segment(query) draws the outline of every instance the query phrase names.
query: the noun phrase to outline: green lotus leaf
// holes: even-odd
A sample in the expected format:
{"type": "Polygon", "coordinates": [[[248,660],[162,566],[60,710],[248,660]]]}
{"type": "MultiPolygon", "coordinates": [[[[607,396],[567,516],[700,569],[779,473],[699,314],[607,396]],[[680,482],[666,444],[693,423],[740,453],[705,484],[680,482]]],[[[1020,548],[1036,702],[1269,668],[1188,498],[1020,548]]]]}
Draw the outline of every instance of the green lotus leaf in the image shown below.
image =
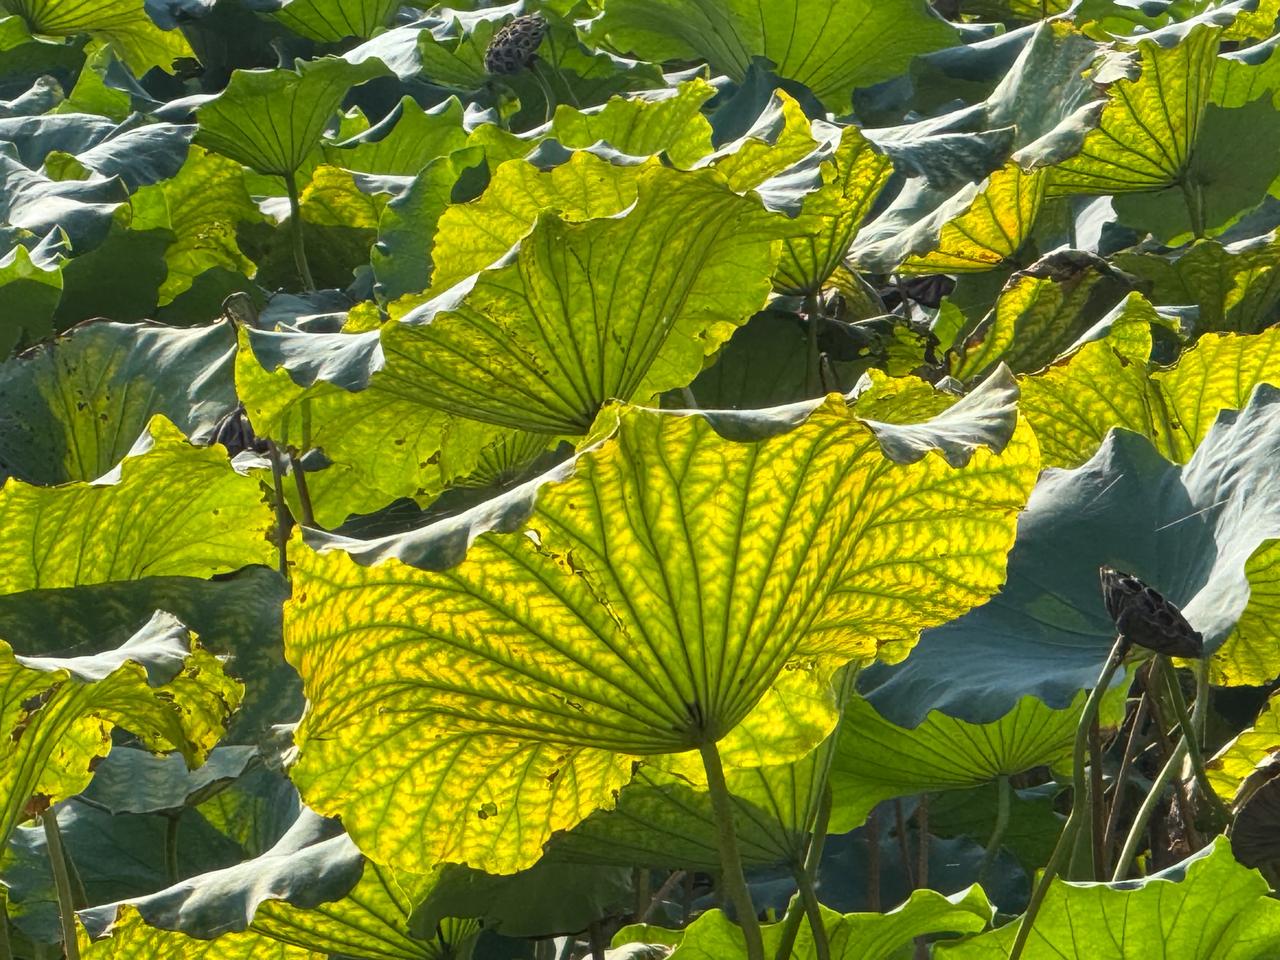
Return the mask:
{"type": "Polygon", "coordinates": [[[574,222],[615,216],[635,202],[641,174],[657,165],[656,160],[639,166],[613,164],[586,151],[572,154],[567,162],[544,172],[526,160],[514,159],[499,165],[484,195],[471,203],[450,205],[440,216],[432,253],[434,268],[431,280],[433,290],[444,290],[498,262],[527,234],[544,211],[555,211],[567,221],[574,222]]]}
{"type": "Polygon", "coordinates": [[[1267,94],[1272,95],[1273,103],[1280,83],[1280,34],[1262,42],[1220,55],[1214,75],[1211,102],[1229,108],[1240,107],[1267,94]]]}
{"type": "Polygon", "coordinates": [[[54,333],[52,319],[61,296],[63,285],[61,266],[57,258],[38,250],[35,254],[19,244],[0,258],[0,336],[0,356],[8,356],[16,350],[28,347],[54,333]]]}
{"type": "Polygon", "coordinates": [[[813,154],[820,144],[813,134],[811,123],[799,102],[783,90],[773,89],[752,124],[739,136],[717,149],[706,162],[723,174],[734,191],[744,192],[757,187],[813,154]]]}
{"type": "MultiPolygon", "coordinates": [[[[987,372],[995,362],[1003,362],[1016,373],[1035,372],[1070,350],[1082,337],[1090,334],[1103,309],[1114,304],[1130,285],[1104,260],[1084,254],[1067,254],[1055,259],[1049,259],[1013,275],[1001,291],[990,316],[958,348],[951,367],[952,375],[964,381],[987,372]]],[[[1159,319],[1144,301],[1123,302],[1117,315],[1110,318],[1110,331],[1126,336],[1128,326],[1143,325],[1135,334],[1150,336],[1145,326],[1159,319]],[[1116,331],[1124,324],[1126,331],[1116,331]]]]}
{"type": "Polygon", "coordinates": [[[1007,383],[997,380],[928,424],[865,426],[835,399],[761,414],[681,415],[621,407],[607,436],[538,482],[419,533],[364,543],[322,540],[320,550],[294,549],[295,595],[287,609],[286,650],[306,683],[310,707],[296,735],[301,756],[291,775],[311,805],[341,814],[358,843],[384,861],[413,871],[441,859],[507,873],[533,863],[550,833],[581,821],[630,778],[633,756],[676,754],[725,738],[724,751],[750,767],[789,761],[812,748],[834,721],[824,678],[834,659],[872,658],[881,645],[900,656],[922,625],[940,622],[987,596],[999,581],[1012,518],[1036,470],[1034,444],[1024,425],[1013,428],[1007,383]],[[903,523],[928,527],[927,540],[903,536],[903,523]],[[785,730],[762,710],[791,710],[785,730]],[[793,506],[781,514],[771,506],[785,489],[793,506]],[[974,483],[984,491],[976,501],[959,492],[974,483]],[[942,545],[962,537],[963,555],[942,545]],[[993,441],[1005,453],[973,448],[993,441]]]}
{"type": "Polygon", "coordinates": [[[159,291],[159,306],[167,304],[199,282],[205,271],[220,269],[248,278],[254,275],[256,268],[239,246],[237,229],[241,223],[258,223],[262,218],[246,187],[243,168],[239,164],[193,146],[180,172],[173,177],[155,185],[142,187],[131,198],[133,217],[131,229],[164,229],[172,232],[174,239],[163,255],[168,272],[159,291]]]}
{"type": "MultiPolygon", "coordinates": [[[[1151,339],[1140,324],[1122,323],[1109,338],[1085,344],[1065,362],[1022,380],[1022,409],[1034,425],[1046,465],[1072,467],[1089,460],[1112,427],[1121,427],[1148,437],[1160,454],[1177,462],[1187,462],[1221,411],[1240,408],[1259,383],[1280,383],[1279,331],[1273,329],[1254,335],[1208,334],[1187,350],[1171,368],[1153,369],[1148,363],[1151,339]]],[[[1137,295],[1131,295],[1125,312],[1140,317],[1150,309],[1137,295]]]]}
{"type": "MultiPolygon", "coordinates": [[[[853,697],[845,708],[829,777],[834,796],[830,833],[843,833],[861,826],[872,809],[884,800],[917,794],[965,789],[1045,765],[1061,770],[1069,769],[1077,725],[1086,694],[1082,690],[1066,708],[1054,710],[1031,695],[1020,699],[1008,713],[991,723],[970,723],[933,711],[915,728],[901,727],[884,718],[866,698],[853,697]]],[[[1104,727],[1114,725],[1123,718],[1128,684],[1120,684],[1107,692],[1100,717],[1104,727]]]]}
{"type": "MultiPolygon", "coordinates": [[[[391,300],[425,290],[432,280],[438,222],[444,214],[468,205],[450,205],[452,191],[465,171],[483,164],[484,154],[478,147],[467,147],[431,161],[415,175],[405,194],[389,200],[379,219],[377,242],[369,255],[381,296],[391,300]]],[[[475,267],[479,271],[488,262],[475,267]]]]}
{"type": "Polygon", "coordinates": [[[818,0],[730,0],[726,4],[709,0],[605,0],[603,17],[593,26],[592,37],[606,39],[614,48],[654,60],[702,58],[737,81],[742,80],[753,58],[762,57],[774,62],[777,75],[805,84],[835,113],[846,113],[852,88],[871,85],[901,72],[914,56],[954,44],[957,35],[954,29],[917,0],[839,0],[835,4],[818,0]]]}
{"type": "Polygon", "coordinates": [[[0,223],[28,232],[22,236],[47,236],[51,231],[59,230],[66,234],[75,253],[82,254],[101,243],[111,228],[114,214],[125,200],[126,190],[118,180],[97,178],[87,181],[58,181],[26,166],[6,152],[0,154],[0,223]]]}
{"type": "Polygon", "coordinates": [[[4,9],[21,17],[34,34],[58,37],[73,37],[82,33],[104,40],[114,47],[136,75],[141,76],[153,66],[172,73],[174,59],[195,56],[181,31],[160,29],[146,11],[143,0],[5,0],[4,9]]]}
{"type": "Polygon", "coordinates": [[[1084,193],[1118,194],[1161,189],[1177,182],[1187,169],[1210,93],[1221,29],[1203,22],[1194,26],[1169,47],[1156,40],[1142,40],[1136,45],[1141,62],[1138,78],[1117,79],[1111,86],[1096,127],[1086,135],[1078,154],[1054,166],[1048,192],[1050,196],[1084,193]]]}
{"type": "Polygon", "coordinates": [[[1230,110],[1214,104],[1205,106],[1198,133],[1202,145],[1193,151],[1179,183],[1151,193],[1129,194],[1115,198],[1113,205],[1117,215],[1128,225],[1170,243],[1194,236],[1217,233],[1263,201],[1280,172],[1280,130],[1272,122],[1275,112],[1270,96],[1265,95],[1250,103],[1230,110]],[[1208,149],[1205,145],[1249,142],[1250,148],[1237,154],[1217,149],[1208,149]]]}
{"type": "MultiPolygon", "coordinates": [[[[987,926],[995,910],[977,885],[948,896],[929,890],[916,890],[905,903],[886,913],[859,913],[843,915],[821,907],[832,960],[889,960],[911,945],[914,938],[930,934],[975,932],[987,926]]],[[[708,911],[683,930],[669,930],[642,924],[625,927],[614,936],[614,944],[657,943],[675,947],[670,960],[738,960],[747,956],[742,930],[718,910],[708,911]]],[[[813,960],[818,956],[811,931],[805,924],[799,933],[791,956],[799,960],[813,960]]],[[[763,926],[766,955],[774,956],[782,941],[782,923],[763,926]]]]}
{"type": "Polygon", "coordinates": [[[636,179],[637,198],[624,216],[573,223],[548,212],[539,213],[532,231],[502,261],[420,307],[381,333],[388,374],[405,378],[407,387],[423,404],[462,417],[553,435],[583,433],[609,400],[646,400],[667,389],[687,385],[733,330],[764,305],[779,252],[782,218],[765,212],[756,201],[733,194],[714,171],[687,173],[651,166],[636,179]]]}
{"type": "Polygon", "coordinates": [[[173,425],[158,414],[118,468],[97,481],[42,489],[10,478],[0,490],[0,547],[10,559],[0,576],[0,594],[158,576],[208,576],[230,572],[252,563],[272,564],[275,556],[267,535],[274,522],[273,513],[263,501],[257,481],[233,471],[223,452],[193,448],[173,425]]]}
{"type": "Polygon", "coordinates": [[[463,125],[463,107],[458,99],[452,97],[426,111],[406,95],[382,120],[372,127],[342,142],[323,145],[326,162],[343,169],[387,176],[414,176],[433,161],[466,147],[468,137],[463,125]]]}
{"type": "MultiPolygon", "coordinates": [[[[1046,470],[1028,502],[1009,561],[1007,584],[989,603],[944,626],[926,632],[906,662],[890,668],[871,667],[860,680],[876,710],[896,724],[914,727],[933,709],[973,723],[993,723],[1026,696],[1036,696],[1050,708],[1063,709],[1093,683],[1114,640],[1115,626],[1100,597],[1097,569],[1105,563],[1134,573],[1174,602],[1204,639],[1218,683],[1241,683],[1233,648],[1243,624],[1262,622],[1278,588],[1268,577],[1280,573],[1276,563],[1265,576],[1250,558],[1272,549],[1280,531],[1274,502],[1280,488],[1264,479],[1271,449],[1280,449],[1280,390],[1262,384],[1240,411],[1222,411],[1184,467],[1165,460],[1146,438],[1124,430],[1112,430],[1094,457],[1076,470],[1046,470]]],[[[1275,622],[1253,640],[1275,658],[1275,622]]]]}
{"type": "Polygon", "coordinates": [[[1036,787],[1018,789],[995,782],[989,782],[981,786],[932,795],[929,800],[929,832],[936,837],[966,837],[975,842],[986,845],[995,832],[1000,818],[1000,795],[1005,789],[1011,792],[1000,848],[1012,854],[1029,875],[1048,861],[1066,819],[1055,811],[1055,802],[1059,784],[1052,782],[1036,787]]]}
{"type": "Polygon", "coordinates": [[[818,161],[816,175],[821,177],[820,185],[813,192],[801,193],[780,182],[799,171],[785,172],[757,187],[767,204],[776,209],[791,203],[798,203],[798,212],[791,221],[792,234],[787,237],[774,279],[775,288],[781,293],[805,294],[818,292],[843,260],[857,230],[893,172],[891,162],[853,126],[842,128],[828,151],[818,151],[809,162],[818,161]]]}
{"type": "Polygon", "coordinates": [[[464,91],[480,90],[489,78],[484,66],[484,54],[494,35],[511,12],[508,7],[470,11],[451,10],[443,11],[445,21],[436,20],[436,25],[416,31],[416,45],[417,73],[442,87],[464,91]]]}
{"type": "Polygon", "coordinates": [[[134,907],[124,905],[111,928],[109,937],[95,942],[80,928],[79,955],[86,960],[324,960],[328,955],[274,940],[252,931],[226,933],[213,940],[201,940],[179,933],[161,930],[147,925],[134,907]]]}
{"type": "Polygon", "coordinates": [[[1213,240],[1201,240],[1165,256],[1137,253],[1119,253],[1113,259],[1117,266],[1153,283],[1152,298],[1159,304],[1197,304],[1196,332],[1223,332],[1256,333],[1273,323],[1275,306],[1280,302],[1280,240],[1274,232],[1261,236],[1226,244],[1213,240]]]}
{"type": "Polygon", "coordinates": [[[449,416],[422,403],[411,377],[397,375],[384,365],[385,354],[378,330],[357,334],[322,334],[241,330],[236,363],[236,385],[256,433],[303,452],[319,447],[330,464],[325,469],[308,473],[307,480],[318,524],[335,528],[353,514],[370,513],[399,498],[414,497],[429,503],[447,486],[476,470],[482,452],[503,435],[502,429],[449,416]]]}
{"type": "Polygon", "coordinates": [[[335,823],[321,819],[304,807],[293,824],[269,850],[257,857],[226,868],[194,876],[158,892],[81,911],[80,917],[95,940],[110,933],[115,940],[121,921],[133,915],[150,930],[150,942],[187,944],[193,952],[206,942],[211,950],[225,940],[237,950],[253,943],[268,957],[283,949],[307,951],[306,957],[335,955],[372,960],[443,960],[462,955],[480,931],[477,921],[438,916],[420,938],[409,931],[413,909],[440,900],[442,892],[458,908],[475,902],[463,888],[442,889],[443,879],[396,874],[367,861],[335,823]]]}
{"type": "Polygon", "coordinates": [[[81,795],[82,799],[113,814],[129,813],[136,814],[156,813],[179,814],[188,806],[195,806],[241,776],[257,756],[257,748],[250,746],[218,746],[211,751],[203,764],[194,770],[189,770],[178,754],[159,756],[137,748],[117,747],[95,768],[93,779],[81,795]]]}
{"type": "Polygon", "coordinates": [[[199,636],[204,647],[227,658],[227,671],[243,681],[246,690],[240,706],[227,729],[226,743],[257,743],[272,724],[295,721],[304,706],[296,673],[284,661],[280,639],[282,603],[289,589],[276,571],[254,566],[234,575],[208,580],[192,577],[148,577],[75,587],[35,589],[0,595],[0,636],[24,654],[86,653],[103,651],[122,643],[159,608],[171,612],[199,636]]]}
{"type": "Polygon", "coordinates": [[[1055,16],[1064,12],[1071,6],[1071,0],[971,0],[966,6],[966,12],[985,18],[1004,18],[1024,20],[1037,20],[1047,17],[1055,16]]]}
{"type": "Polygon", "coordinates": [[[1280,710],[1276,710],[1276,699],[1273,697],[1266,702],[1249,727],[1238,734],[1220,749],[1217,754],[1205,762],[1208,781],[1218,795],[1229,804],[1241,797],[1245,783],[1280,747],[1280,710]]]}
{"type": "Polygon", "coordinates": [[[197,143],[261,172],[291,178],[319,145],[322,134],[350,87],[387,74],[386,67],[374,60],[356,65],[334,57],[310,61],[299,61],[295,69],[236,70],[224,90],[197,109],[197,143]]]}
{"type": "Polygon", "coordinates": [[[622,153],[634,156],[650,156],[665,152],[675,166],[687,169],[712,152],[711,126],[700,109],[717,92],[706,80],[695,78],[651,97],[612,98],[599,110],[585,111],[559,105],[548,134],[570,149],[582,149],[602,141],[622,153]]]}
{"type": "MultiPolygon", "coordinates": [[[[715,872],[720,869],[715,819],[705,785],[652,765],[641,766],[629,784],[621,789],[616,809],[597,812],[554,841],[554,857],[575,862],[617,864],[639,864],[656,869],[679,867],[715,872]]],[[[733,804],[735,833],[745,865],[801,867],[809,845],[809,829],[818,805],[822,778],[831,760],[831,738],[794,763],[735,769],[727,777],[733,804]]]]}
{"type": "MultiPolygon", "coordinates": [[[[1064,882],[1055,878],[1040,910],[1023,956],[1030,960],[1086,956],[1094,960],[1258,960],[1272,955],[1280,944],[1280,905],[1270,898],[1268,883],[1256,870],[1246,869],[1234,860],[1228,839],[1218,836],[1210,846],[1176,868],[1140,880],[1114,884],[1064,882]]],[[[1013,923],[958,943],[939,943],[934,949],[940,960],[972,960],[1006,958],[1018,924],[1013,923]]]]}
{"type": "Polygon", "coordinates": [[[896,268],[903,273],[929,274],[938,272],[961,273],[994,269],[1017,254],[1029,238],[1039,213],[1049,176],[1043,170],[1025,173],[1012,163],[993,173],[984,184],[961,192],[922,223],[904,240],[910,253],[896,268]]]}
{"type": "Polygon", "coordinates": [[[283,6],[271,13],[275,18],[295,33],[312,40],[334,43],[351,37],[368,38],[388,25],[398,7],[397,0],[287,0],[283,6]]]}
{"type": "Polygon", "coordinates": [[[110,752],[112,726],[120,725],[137,735],[150,750],[178,749],[190,767],[201,763],[222,732],[225,721],[240,699],[240,685],[224,675],[217,659],[202,649],[172,615],[159,613],[123,646],[101,654],[72,658],[16,656],[9,645],[0,641],[0,729],[3,733],[3,752],[0,756],[0,834],[6,841],[18,823],[84,788],[92,777],[92,759],[110,752]]]}

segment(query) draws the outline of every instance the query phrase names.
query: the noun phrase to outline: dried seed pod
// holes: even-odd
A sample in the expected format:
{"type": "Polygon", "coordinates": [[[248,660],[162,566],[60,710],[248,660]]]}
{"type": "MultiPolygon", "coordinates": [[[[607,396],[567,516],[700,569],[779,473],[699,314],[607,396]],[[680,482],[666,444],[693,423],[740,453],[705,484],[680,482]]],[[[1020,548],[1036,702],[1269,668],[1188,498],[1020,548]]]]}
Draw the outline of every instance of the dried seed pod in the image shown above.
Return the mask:
{"type": "Polygon", "coordinates": [[[1198,658],[1203,657],[1203,637],[1192,628],[1178,608],[1154,589],[1135,576],[1104,566],[1099,570],[1106,607],[1120,634],[1131,642],[1160,654],[1177,657],[1198,658]]]}
{"type": "Polygon", "coordinates": [[[495,34],[486,50],[484,60],[486,71],[492,75],[510,75],[518,73],[529,66],[548,28],[547,22],[537,13],[515,18],[495,34]]]}

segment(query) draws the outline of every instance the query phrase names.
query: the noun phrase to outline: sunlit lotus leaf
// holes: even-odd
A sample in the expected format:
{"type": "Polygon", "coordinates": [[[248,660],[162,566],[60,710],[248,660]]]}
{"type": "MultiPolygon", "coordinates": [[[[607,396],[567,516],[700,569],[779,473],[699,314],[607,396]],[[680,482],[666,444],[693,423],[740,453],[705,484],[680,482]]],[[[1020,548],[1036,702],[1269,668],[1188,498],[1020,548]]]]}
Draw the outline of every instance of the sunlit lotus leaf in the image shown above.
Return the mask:
{"type": "Polygon", "coordinates": [[[0,641],[0,838],[7,838],[19,823],[85,788],[92,776],[93,760],[110,752],[113,727],[119,725],[135,734],[151,750],[179,749],[190,766],[199,765],[222,733],[226,719],[240,700],[240,685],[225,675],[218,660],[200,647],[172,615],[159,613],[123,646],[100,654],[71,658],[16,656],[8,644],[0,641]]]}
{"type": "Polygon", "coordinates": [[[192,50],[181,31],[160,29],[148,13],[142,0],[7,0],[2,8],[23,18],[33,33],[67,38],[85,33],[109,42],[139,76],[154,66],[171,73],[174,59],[193,56],[192,50]]]}
{"type": "Polygon", "coordinates": [[[358,843],[383,861],[415,871],[442,859],[507,873],[532,863],[548,836],[615,802],[612,792],[630,779],[635,756],[678,754],[720,740],[724,754],[749,767],[787,762],[809,751],[834,723],[827,675],[838,662],[906,653],[922,625],[943,622],[989,595],[1001,581],[1013,519],[1037,470],[1034,440],[1013,418],[1008,379],[999,378],[931,421],[913,425],[863,424],[836,398],[761,413],[697,415],[619,408],[600,428],[603,437],[573,460],[504,497],[417,532],[368,542],[323,537],[315,550],[294,546],[295,592],[287,611],[286,650],[306,683],[310,706],[296,737],[302,752],[291,775],[313,807],[341,815],[358,843]]]}
{"type": "MultiPolygon", "coordinates": [[[[1177,867],[1143,879],[1115,884],[1066,882],[1055,879],[1040,910],[1023,955],[1028,960],[1060,960],[1064,957],[1103,960],[1256,960],[1271,956],[1280,944],[1280,904],[1269,897],[1269,887],[1262,875],[1235,862],[1226,837],[1218,837],[1204,850],[1177,867]]],[[[998,960],[1007,956],[1018,925],[1014,922],[965,941],[936,945],[938,960],[998,960]]]]}

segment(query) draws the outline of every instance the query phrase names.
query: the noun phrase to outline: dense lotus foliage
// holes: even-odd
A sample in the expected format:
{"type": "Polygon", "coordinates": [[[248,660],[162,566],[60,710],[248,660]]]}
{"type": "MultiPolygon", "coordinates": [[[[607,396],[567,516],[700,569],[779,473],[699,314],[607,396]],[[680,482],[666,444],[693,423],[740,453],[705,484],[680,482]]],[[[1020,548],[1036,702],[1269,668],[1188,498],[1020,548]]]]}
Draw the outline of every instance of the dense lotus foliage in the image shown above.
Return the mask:
{"type": "Polygon", "coordinates": [[[456,0],[0,0],[0,960],[642,960],[1009,960],[1266,960],[1280,946],[1280,438],[1280,0],[456,0]]]}

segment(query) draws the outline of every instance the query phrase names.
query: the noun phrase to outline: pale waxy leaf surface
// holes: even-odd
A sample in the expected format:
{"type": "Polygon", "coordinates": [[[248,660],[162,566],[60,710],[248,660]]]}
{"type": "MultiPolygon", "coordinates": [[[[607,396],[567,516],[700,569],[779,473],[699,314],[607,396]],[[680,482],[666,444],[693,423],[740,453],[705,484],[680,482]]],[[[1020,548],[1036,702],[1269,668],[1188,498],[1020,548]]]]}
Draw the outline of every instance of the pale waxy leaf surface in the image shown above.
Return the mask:
{"type": "Polygon", "coordinates": [[[631,778],[631,757],[680,753],[722,739],[725,754],[752,766],[789,761],[808,752],[835,722],[826,675],[839,661],[873,658],[882,643],[900,656],[924,625],[939,623],[987,597],[1001,581],[1013,520],[1037,472],[1034,439],[1013,416],[1009,379],[998,379],[927,424],[863,424],[836,398],[758,414],[681,415],[621,407],[607,436],[566,465],[504,497],[415,534],[364,543],[337,539],[318,552],[295,546],[295,594],[287,609],[286,651],[304,679],[311,705],[297,734],[302,753],[292,775],[313,807],[341,815],[357,841],[384,862],[419,872],[436,859],[462,862],[508,873],[531,863],[552,831],[569,828],[595,809],[614,805],[612,792],[631,778]],[[791,710],[784,731],[764,708],[791,710]]]}

